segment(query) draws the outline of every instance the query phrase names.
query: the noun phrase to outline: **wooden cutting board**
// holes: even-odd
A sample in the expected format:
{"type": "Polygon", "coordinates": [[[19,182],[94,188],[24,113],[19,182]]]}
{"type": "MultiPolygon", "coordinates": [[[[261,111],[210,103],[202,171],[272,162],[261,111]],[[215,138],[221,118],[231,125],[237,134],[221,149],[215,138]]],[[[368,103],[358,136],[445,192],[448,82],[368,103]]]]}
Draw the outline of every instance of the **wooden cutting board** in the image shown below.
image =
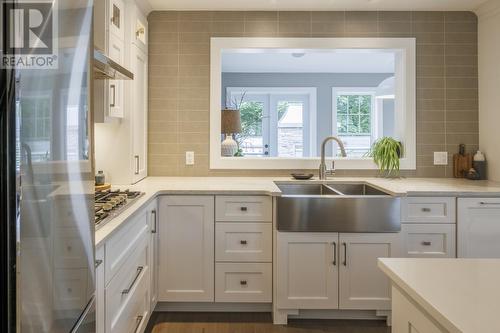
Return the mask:
{"type": "Polygon", "coordinates": [[[473,156],[471,153],[467,153],[463,154],[458,153],[453,155],[453,173],[455,178],[465,178],[468,172],[472,167],[473,156]]]}

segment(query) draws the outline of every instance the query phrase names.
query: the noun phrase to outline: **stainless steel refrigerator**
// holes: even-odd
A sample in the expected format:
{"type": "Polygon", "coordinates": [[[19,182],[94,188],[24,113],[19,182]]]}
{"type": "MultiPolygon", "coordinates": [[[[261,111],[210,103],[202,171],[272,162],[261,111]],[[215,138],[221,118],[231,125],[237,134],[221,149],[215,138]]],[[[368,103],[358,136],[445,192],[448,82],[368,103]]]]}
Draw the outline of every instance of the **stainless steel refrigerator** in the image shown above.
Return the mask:
{"type": "MultiPolygon", "coordinates": [[[[57,47],[57,68],[29,69],[25,68],[1,69],[0,151],[1,155],[0,184],[1,203],[0,250],[2,264],[1,290],[2,304],[1,332],[52,332],[95,332],[94,204],[94,197],[91,102],[93,44],[92,39],[92,0],[55,0],[51,15],[58,18],[53,41],[57,47]]],[[[7,39],[12,26],[7,24],[9,11],[2,7],[2,36],[7,39]]]]}

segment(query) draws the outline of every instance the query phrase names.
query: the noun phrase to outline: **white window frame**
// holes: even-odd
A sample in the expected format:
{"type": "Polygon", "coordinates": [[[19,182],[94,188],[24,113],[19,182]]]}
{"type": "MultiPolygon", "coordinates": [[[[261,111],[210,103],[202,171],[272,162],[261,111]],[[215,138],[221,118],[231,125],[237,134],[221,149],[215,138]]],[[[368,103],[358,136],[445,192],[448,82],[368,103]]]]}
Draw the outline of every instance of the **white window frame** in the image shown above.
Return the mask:
{"type": "MultiPolygon", "coordinates": [[[[317,148],[316,135],[317,89],[312,87],[226,87],[226,103],[230,103],[232,96],[236,95],[240,96],[244,93],[247,95],[266,96],[267,100],[264,101],[264,107],[268,109],[270,118],[268,124],[263,123],[263,138],[264,144],[268,143],[270,147],[271,152],[275,151],[277,147],[277,127],[275,128],[270,124],[277,123],[276,115],[273,111],[274,102],[282,97],[288,97],[293,98],[294,95],[303,96],[307,96],[309,102],[305,111],[304,128],[304,148],[307,144],[307,151],[310,151],[313,156],[316,154],[316,146],[317,148]]],[[[265,156],[266,159],[271,158],[280,158],[274,157],[272,152],[270,156],[265,156]]],[[[257,159],[262,157],[254,156],[257,159]]]]}
{"type": "MultiPolygon", "coordinates": [[[[396,123],[403,125],[396,129],[395,137],[402,142],[404,154],[400,161],[400,169],[405,170],[416,170],[416,38],[286,38],[214,37],[211,40],[210,63],[211,84],[210,89],[210,169],[318,169],[320,157],[303,158],[255,157],[221,157],[221,112],[222,68],[221,59],[224,52],[246,53],[251,52],[279,52],[283,49],[311,50],[326,52],[333,52],[337,49],[369,49],[378,52],[392,52],[396,54],[395,93],[396,99],[395,103],[396,115],[396,123]]],[[[328,163],[335,159],[337,169],[378,169],[372,158],[335,158],[327,158],[328,163]]]]}
{"type": "MultiPolygon", "coordinates": [[[[337,99],[339,95],[371,95],[371,130],[370,134],[372,143],[377,137],[378,133],[378,123],[379,121],[377,113],[376,92],[376,87],[332,87],[332,135],[336,136],[340,134],[337,133],[337,111],[337,99]]],[[[332,145],[332,156],[336,156],[338,149],[337,145],[332,145]]]]}

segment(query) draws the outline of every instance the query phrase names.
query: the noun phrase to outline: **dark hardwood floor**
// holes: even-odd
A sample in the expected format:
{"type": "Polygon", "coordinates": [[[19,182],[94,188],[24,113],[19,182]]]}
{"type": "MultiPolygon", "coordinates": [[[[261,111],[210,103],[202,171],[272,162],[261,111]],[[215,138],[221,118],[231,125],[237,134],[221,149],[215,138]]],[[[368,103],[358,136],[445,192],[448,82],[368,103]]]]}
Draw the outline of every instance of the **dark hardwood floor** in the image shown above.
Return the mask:
{"type": "Polygon", "coordinates": [[[148,333],[321,333],[325,332],[332,333],[390,333],[390,328],[386,326],[385,321],[361,320],[290,320],[288,325],[272,325],[271,313],[195,313],[173,312],[154,312],[148,324],[146,331],[148,333]]]}

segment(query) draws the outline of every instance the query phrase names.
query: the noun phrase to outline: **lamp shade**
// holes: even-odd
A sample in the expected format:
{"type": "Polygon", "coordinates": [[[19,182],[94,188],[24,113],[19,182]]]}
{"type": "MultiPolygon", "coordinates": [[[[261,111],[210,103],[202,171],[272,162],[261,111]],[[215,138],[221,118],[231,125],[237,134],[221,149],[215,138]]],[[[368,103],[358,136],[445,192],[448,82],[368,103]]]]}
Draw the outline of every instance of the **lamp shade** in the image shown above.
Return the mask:
{"type": "Polygon", "coordinates": [[[240,133],[241,131],[241,125],[240,112],[239,110],[229,109],[223,109],[221,112],[221,133],[224,134],[240,133]]]}

